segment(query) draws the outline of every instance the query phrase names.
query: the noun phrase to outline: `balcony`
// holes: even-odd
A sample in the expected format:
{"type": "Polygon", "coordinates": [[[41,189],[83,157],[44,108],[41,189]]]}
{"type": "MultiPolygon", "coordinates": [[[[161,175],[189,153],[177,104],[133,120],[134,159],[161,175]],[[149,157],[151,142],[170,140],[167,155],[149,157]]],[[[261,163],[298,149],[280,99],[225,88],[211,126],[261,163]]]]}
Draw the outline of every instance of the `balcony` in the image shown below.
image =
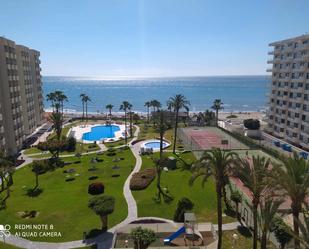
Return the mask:
{"type": "Polygon", "coordinates": [[[274,60],[267,60],[268,65],[269,64],[273,64],[274,62],[274,60]]]}
{"type": "Polygon", "coordinates": [[[266,72],[272,72],[274,70],[272,68],[268,68],[267,70],[266,68],[266,72]]]}
{"type": "Polygon", "coordinates": [[[270,51],[269,50],[268,55],[274,55],[274,51],[272,51],[274,50],[270,51]]]}

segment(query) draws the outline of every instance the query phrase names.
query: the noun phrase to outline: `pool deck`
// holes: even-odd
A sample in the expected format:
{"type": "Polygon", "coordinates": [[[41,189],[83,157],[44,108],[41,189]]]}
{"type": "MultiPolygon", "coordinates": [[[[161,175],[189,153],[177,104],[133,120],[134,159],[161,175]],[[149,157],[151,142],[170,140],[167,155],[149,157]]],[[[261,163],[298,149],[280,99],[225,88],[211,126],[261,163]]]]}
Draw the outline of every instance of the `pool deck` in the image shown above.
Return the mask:
{"type": "MultiPolygon", "coordinates": [[[[68,134],[69,138],[70,136],[74,136],[78,142],[87,143],[93,143],[94,141],[87,140],[83,140],[82,138],[84,133],[91,132],[91,129],[94,127],[101,126],[105,126],[105,124],[96,124],[92,125],[81,125],[73,127],[69,130],[68,134]]],[[[124,138],[125,126],[126,125],[112,124],[111,125],[119,126],[120,130],[115,132],[115,137],[113,138],[108,138],[96,141],[98,143],[103,142],[101,141],[108,142],[112,142],[117,141],[124,138]]]]}

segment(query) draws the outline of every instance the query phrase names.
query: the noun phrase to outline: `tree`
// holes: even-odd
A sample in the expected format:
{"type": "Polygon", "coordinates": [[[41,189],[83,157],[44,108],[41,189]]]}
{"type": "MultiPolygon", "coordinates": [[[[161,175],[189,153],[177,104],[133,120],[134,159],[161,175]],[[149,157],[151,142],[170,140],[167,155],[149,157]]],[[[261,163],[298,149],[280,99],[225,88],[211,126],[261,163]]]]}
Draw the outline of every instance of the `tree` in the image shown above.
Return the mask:
{"type": "Polygon", "coordinates": [[[149,123],[149,119],[150,115],[149,113],[150,111],[151,103],[152,102],[149,101],[145,102],[144,106],[147,107],[147,123],[149,123]]]}
{"type": "Polygon", "coordinates": [[[245,158],[237,160],[237,166],[234,173],[236,177],[240,179],[246,188],[251,192],[252,198],[252,207],[254,228],[253,229],[253,249],[257,249],[258,231],[258,207],[261,201],[262,196],[266,192],[268,185],[267,181],[268,179],[267,177],[269,173],[270,160],[264,157],[256,156],[258,157],[253,156],[252,163],[245,158]]]}
{"type": "Polygon", "coordinates": [[[131,107],[132,105],[127,101],[123,101],[121,105],[120,106],[120,110],[123,110],[125,115],[124,117],[125,123],[125,142],[127,145],[127,112],[131,107]]]}
{"type": "Polygon", "coordinates": [[[88,95],[84,94],[83,94],[82,98],[82,102],[83,102],[85,106],[86,118],[86,123],[88,120],[88,102],[91,102],[91,99],[88,95]]]}
{"type": "Polygon", "coordinates": [[[267,243],[269,235],[270,232],[274,222],[279,207],[282,203],[284,201],[280,200],[275,200],[271,197],[267,197],[266,200],[261,202],[260,207],[260,214],[258,215],[259,225],[261,233],[261,249],[267,249],[267,243]]]}
{"type": "Polygon", "coordinates": [[[220,110],[224,109],[223,104],[221,101],[221,99],[215,99],[213,103],[213,106],[211,107],[214,111],[215,109],[216,115],[216,124],[218,127],[218,114],[219,110],[220,110]]]}
{"type": "Polygon", "coordinates": [[[236,209],[237,220],[240,222],[241,222],[239,210],[239,205],[242,201],[242,196],[241,194],[237,189],[235,190],[232,189],[231,185],[229,185],[230,187],[230,191],[231,195],[230,196],[231,200],[235,203],[236,209]]]}
{"type": "Polygon", "coordinates": [[[86,94],[82,93],[81,95],[80,93],[80,97],[82,102],[82,111],[83,109],[82,119],[84,122],[85,114],[85,98],[86,94]]]}
{"type": "Polygon", "coordinates": [[[175,111],[175,119],[174,136],[173,153],[175,154],[176,149],[177,133],[179,117],[178,118],[179,112],[179,110],[183,108],[187,110],[188,111],[190,103],[183,95],[179,94],[172,97],[168,100],[172,103],[171,104],[175,111]]]}
{"type": "Polygon", "coordinates": [[[63,112],[64,106],[64,102],[67,101],[68,101],[68,99],[66,95],[61,91],[56,91],[54,92],[56,101],[56,103],[57,101],[61,109],[62,114],[63,112]]]}
{"type": "Polygon", "coordinates": [[[5,156],[3,152],[1,152],[0,155],[0,171],[1,187],[1,191],[4,191],[5,187],[6,189],[7,196],[1,201],[3,206],[5,206],[5,203],[6,199],[10,197],[10,187],[13,183],[13,175],[15,171],[14,167],[14,163],[10,159],[5,156]]]}
{"type": "Polygon", "coordinates": [[[162,189],[161,184],[161,179],[162,169],[163,171],[164,167],[167,167],[168,163],[168,158],[162,155],[160,159],[153,158],[154,163],[156,168],[157,178],[157,185],[156,183],[157,189],[157,196],[156,200],[159,202],[161,202],[161,197],[163,197],[165,202],[170,202],[174,198],[171,196],[162,189]]]}
{"type": "Polygon", "coordinates": [[[192,185],[197,178],[202,177],[202,182],[203,186],[209,177],[213,176],[215,181],[217,197],[217,205],[218,227],[218,242],[217,249],[221,249],[222,245],[222,202],[223,188],[225,188],[225,178],[229,175],[232,165],[235,160],[236,154],[232,152],[225,152],[220,149],[216,148],[209,152],[205,152],[201,158],[192,166],[192,170],[193,174],[190,180],[189,184],[192,185]]]}
{"type": "Polygon", "coordinates": [[[151,230],[146,228],[144,230],[142,227],[139,227],[132,229],[130,235],[134,242],[134,248],[137,249],[145,249],[152,243],[156,240],[155,232],[151,230]]]}
{"type": "Polygon", "coordinates": [[[298,220],[299,227],[302,235],[299,239],[301,244],[306,248],[309,248],[309,219],[308,214],[304,212],[304,218],[303,222],[302,222],[298,220]]]}
{"type": "Polygon", "coordinates": [[[170,125],[169,123],[168,116],[169,116],[167,111],[162,110],[158,110],[152,115],[154,115],[153,119],[154,118],[158,124],[158,127],[156,127],[156,131],[159,133],[160,139],[160,158],[162,158],[163,154],[163,149],[164,137],[165,133],[168,129],[170,125]]]}
{"type": "Polygon", "coordinates": [[[55,93],[53,92],[50,93],[46,95],[46,99],[47,101],[51,101],[51,104],[53,112],[54,112],[54,108],[55,108],[54,104],[56,99],[55,93]]]}
{"type": "MultiPolygon", "coordinates": [[[[151,114],[153,114],[161,108],[161,103],[157,100],[151,100],[150,103],[151,107],[153,107],[153,113],[151,114]]],[[[153,122],[154,127],[156,125],[156,121],[153,117],[152,115],[153,122]]]]}
{"type": "Polygon", "coordinates": [[[46,162],[44,161],[34,161],[32,164],[32,172],[34,172],[36,180],[36,182],[35,186],[33,190],[36,190],[39,186],[39,175],[45,172],[46,170],[46,162]]]}
{"type": "Polygon", "coordinates": [[[290,229],[288,225],[278,216],[276,216],[273,221],[271,228],[271,230],[274,234],[276,238],[276,239],[280,244],[280,248],[283,249],[284,249],[287,244],[291,241],[292,237],[290,229]]]}
{"type": "Polygon", "coordinates": [[[296,236],[294,241],[294,245],[295,249],[299,249],[300,247],[299,235],[299,226],[298,222],[300,213],[301,213],[303,203],[304,205],[306,199],[309,194],[309,162],[303,158],[298,156],[297,153],[294,153],[293,157],[282,158],[282,164],[275,164],[272,176],[273,180],[277,184],[283,195],[289,197],[291,200],[291,208],[293,216],[293,230],[296,236]]]}
{"type": "Polygon", "coordinates": [[[189,211],[193,209],[194,205],[191,200],[185,197],[184,197],[178,201],[177,208],[174,215],[174,219],[172,219],[176,222],[184,222],[184,216],[185,212],[189,211]]]}
{"type": "Polygon", "coordinates": [[[109,214],[113,213],[115,204],[115,200],[114,197],[110,196],[106,196],[104,195],[102,196],[96,196],[90,199],[88,205],[89,208],[93,210],[96,214],[100,216],[102,223],[102,231],[107,231],[108,219],[109,218],[107,218],[109,214]]]}
{"type": "Polygon", "coordinates": [[[56,112],[54,112],[50,115],[49,120],[53,125],[54,128],[56,132],[56,136],[58,141],[61,139],[61,135],[63,122],[63,117],[62,113],[56,112]]]}
{"type": "Polygon", "coordinates": [[[114,106],[112,104],[108,104],[108,106],[107,104],[105,108],[108,109],[110,118],[112,117],[112,110],[114,106]]]}

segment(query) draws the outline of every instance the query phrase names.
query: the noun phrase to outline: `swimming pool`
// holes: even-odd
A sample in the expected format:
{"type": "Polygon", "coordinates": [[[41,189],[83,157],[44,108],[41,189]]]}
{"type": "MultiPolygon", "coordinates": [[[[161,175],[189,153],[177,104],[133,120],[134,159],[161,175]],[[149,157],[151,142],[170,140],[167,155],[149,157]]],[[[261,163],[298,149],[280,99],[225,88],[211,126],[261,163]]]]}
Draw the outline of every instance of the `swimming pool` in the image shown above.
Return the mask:
{"type": "MultiPolygon", "coordinates": [[[[160,148],[160,140],[149,140],[151,141],[147,141],[140,146],[147,149],[159,150],[160,148]]],[[[163,142],[163,148],[165,148],[169,146],[170,144],[166,142],[163,142]]]]}
{"type": "Polygon", "coordinates": [[[120,131],[120,130],[119,126],[115,125],[98,125],[100,126],[96,126],[92,127],[90,132],[87,132],[83,134],[82,138],[83,140],[92,141],[97,141],[102,140],[108,138],[114,138],[115,136],[115,132],[120,131]]]}

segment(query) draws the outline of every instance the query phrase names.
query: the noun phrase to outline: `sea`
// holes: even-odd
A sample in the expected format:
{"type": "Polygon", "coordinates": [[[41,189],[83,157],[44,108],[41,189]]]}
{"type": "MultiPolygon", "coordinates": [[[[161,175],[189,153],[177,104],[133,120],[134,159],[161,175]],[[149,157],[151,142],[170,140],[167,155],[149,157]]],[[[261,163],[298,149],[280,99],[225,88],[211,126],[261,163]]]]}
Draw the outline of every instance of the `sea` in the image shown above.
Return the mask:
{"type": "MultiPolygon", "coordinates": [[[[263,112],[266,108],[266,101],[267,85],[270,81],[270,76],[232,76],[178,77],[156,78],[131,78],[111,79],[83,77],[43,76],[43,85],[44,97],[48,93],[57,90],[62,90],[68,99],[64,106],[66,112],[75,113],[82,112],[82,105],[79,95],[83,93],[87,94],[91,99],[88,105],[88,113],[104,113],[108,111],[104,108],[108,104],[113,104],[113,112],[119,112],[119,107],[123,101],[129,101],[133,106],[133,110],[137,112],[146,112],[145,102],[155,99],[161,102],[163,107],[171,96],[178,94],[183,94],[190,102],[190,111],[195,112],[204,111],[211,108],[214,99],[221,99],[224,104],[224,112],[263,112]]],[[[49,112],[51,103],[47,102],[45,97],[44,105],[46,110],[49,112]]]]}

